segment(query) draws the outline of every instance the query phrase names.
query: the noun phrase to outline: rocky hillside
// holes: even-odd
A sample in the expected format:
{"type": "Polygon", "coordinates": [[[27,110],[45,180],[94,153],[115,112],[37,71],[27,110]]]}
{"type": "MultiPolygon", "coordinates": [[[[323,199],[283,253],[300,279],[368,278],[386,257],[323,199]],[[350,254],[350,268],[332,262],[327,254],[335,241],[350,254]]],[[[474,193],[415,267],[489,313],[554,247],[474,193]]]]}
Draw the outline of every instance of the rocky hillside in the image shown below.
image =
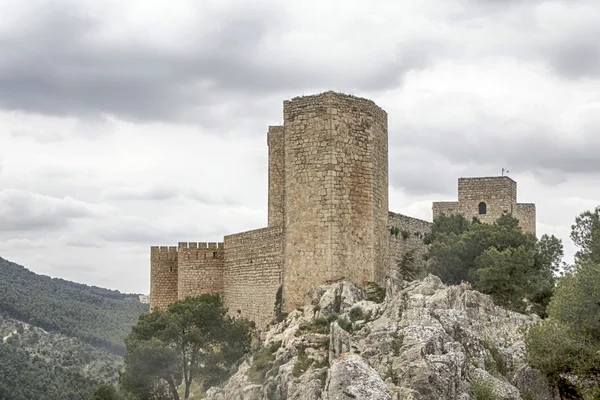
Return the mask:
{"type": "Polygon", "coordinates": [[[365,299],[365,294],[351,283],[343,281],[316,288],[312,294],[312,304],[289,314],[286,319],[263,334],[261,347],[245,360],[225,386],[208,389],[207,400],[306,400],[315,399],[338,400],[429,399],[433,400],[454,399],[528,399],[543,400],[556,398],[542,374],[525,365],[523,336],[529,326],[540,318],[507,311],[495,305],[490,297],[469,289],[466,285],[446,286],[435,276],[430,275],[423,280],[409,283],[394,279],[388,282],[385,299],[379,303],[365,299]]]}

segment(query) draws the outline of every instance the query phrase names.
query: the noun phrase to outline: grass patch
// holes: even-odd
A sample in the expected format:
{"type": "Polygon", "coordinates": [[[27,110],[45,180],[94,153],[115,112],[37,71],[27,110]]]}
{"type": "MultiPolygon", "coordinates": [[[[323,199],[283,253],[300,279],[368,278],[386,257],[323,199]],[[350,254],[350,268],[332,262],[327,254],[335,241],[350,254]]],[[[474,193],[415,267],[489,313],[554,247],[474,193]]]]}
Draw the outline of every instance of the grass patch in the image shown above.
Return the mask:
{"type": "Polygon", "coordinates": [[[394,356],[399,356],[402,345],[403,347],[403,342],[404,336],[401,334],[399,334],[393,339],[392,344],[392,348],[394,356]]]}
{"type": "Polygon", "coordinates": [[[326,318],[319,317],[314,319],[310,322],[307,322],[300,324],[299,329],[296,331],[295,336],[299,336],[306,333],[313,333],[328,334],[330,331],[330,324],[338,318],[338,314],[334,313],[326,318]]]}
{"type": "Polygon", "coordinates": [[[293,376],[297,378],[309,369],[312,364],[313,364],[314,360],[310,359],[303,348],[300,348],[298,356],[296,361],[293,367],[292,372],[293,376]]]}
{"type": "Polygon", "coordinates": [[[247,375],[250,381],[256,384],[263,384],[267,371],[272,368],[275,358],[275,354],[281,346],[281,342],[275,342],[269,346],[261,349],[253,356],[251,365],[247,373],[247,375]]]}
{"type": "Polygon", "coordinates": [[[487,381],[475,381],[471,383],[471,391],[477,400],[502,400],[502,397],[498,396],[499,395],[494,394],[492,384],[487,381]]]}
{"type": "Polygon", "coordinates": [[[339,316],[337,320],[338,325],[344,330],[350,333],[354,332],[353,331],[353,326],[352,322],[343,317],[339,316]]]}
{"type": "Polygon", "coordinates": [[[494,376],[498,377],[502,376],[502,377],[506,376],[507,372],[507,367],[505,362],[498,348],[489,338],[485,338],[483,343],[483,347],[489,352],[491,357],[486,356],[484,360],[485,370],[494,376]]]}

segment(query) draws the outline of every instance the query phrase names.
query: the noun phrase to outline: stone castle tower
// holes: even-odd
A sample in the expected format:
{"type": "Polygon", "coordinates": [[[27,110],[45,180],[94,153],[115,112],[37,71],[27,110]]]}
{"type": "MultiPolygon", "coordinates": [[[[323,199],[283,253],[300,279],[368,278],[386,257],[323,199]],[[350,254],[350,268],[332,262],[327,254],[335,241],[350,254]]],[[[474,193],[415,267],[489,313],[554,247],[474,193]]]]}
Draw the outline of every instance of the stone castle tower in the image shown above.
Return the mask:
{"type": "MultiPolygon", "coordinates": [[[[269,126],[267,136],[269,154],[268,227],[225,236],[223,243],[181,242],[176,246],[155,246],[151,248],[151,309],[164,308],[173,301],[204,293],[221,293],[230,313],[254,320],[259,327],[264,327],[273,319],[277,293],[281,291],[283,299],[282,309],[287,312],[306,303],[309,289],[326,282],[346,278],[362,286],[367,280],[383,284],[391,268],[395,267],[399,258],[410,249],[421,255],[426,248],[422,240],[432,223],[388,211],[388,126],[387,113],[370,100],[332,92],[327,92],[316,95],[294,98],[283,103],[283,126],[269,126]]],[[[471,212],[471,206],[463,206],[459,203],[435,203],[434,212],[471,212]]],[[[489,203],[494,205],[495,197],[490,197],[489,203]]]]}
{"type": "Polygon", "coordinates": [[[469,220],[475,217],[485,223],[492,223],[505,213],[509,213],[518,219],[524,232],[536,234],[536,211],[535,204],[517,202],[517,182],[506,176],[494,177],[464,178],[458,179],[458,202],[434,202],[432,207],[434,219],[441,215],[462,214],[469,220]]]}

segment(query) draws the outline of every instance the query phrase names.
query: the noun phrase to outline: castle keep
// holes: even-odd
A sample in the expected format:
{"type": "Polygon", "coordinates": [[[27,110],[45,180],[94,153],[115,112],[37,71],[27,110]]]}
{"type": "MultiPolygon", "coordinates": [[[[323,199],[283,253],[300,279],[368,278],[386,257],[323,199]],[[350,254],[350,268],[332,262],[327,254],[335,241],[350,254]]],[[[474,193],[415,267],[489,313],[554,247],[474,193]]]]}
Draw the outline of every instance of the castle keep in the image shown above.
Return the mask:
{"type": "MultiPolygon", "coordinates": [[[[284,125],[268,127],[267,140],[269,154],[268,227],[225,236],[222,243],[179,242],[178,246],[151,246],[151,309],[165,308],[170,302],[205,293],[221,293],[230,313],[254,320],[259,327],[265,327],[273,318],[277,293],[281,290],[283,311],[288,312],[304,304],[309,289],[320,284],[345,278],[361,285],[368,281],[383,284],[388,273],[402,255],[412,249],[418,254],[424,254],[423,235],[430,230],[431,223],[388,211],[388,128],[387,113],[370,100],[332,92],[326,92],[317,95],[294,98],[283,103],[284,125]]],[[[486,202],[489,211],[483,219],[490,221],[506,209],[526,218],[525,226],[535,228],[535,207],[516,203],[516,182],[503,177],[487,181],[459,180],[459,203],[434,203],[434,215],[460,213],[470,216],[474,212],[473,205],[486,202]]]]}
{"type": "Polygon", "coordinates": [[[458,202],[434,202],[432,207],[434,219],[441,215],[461,214],[470,219],[474,217],[485,223],[492,223],[505,213],[509,213],[518,219],[524,232],[536,234],[536,213],[535,204],[527,203],[517,203],[517,182],[506,176],[500,177],[462,178],[458,179],[458,202]]]}

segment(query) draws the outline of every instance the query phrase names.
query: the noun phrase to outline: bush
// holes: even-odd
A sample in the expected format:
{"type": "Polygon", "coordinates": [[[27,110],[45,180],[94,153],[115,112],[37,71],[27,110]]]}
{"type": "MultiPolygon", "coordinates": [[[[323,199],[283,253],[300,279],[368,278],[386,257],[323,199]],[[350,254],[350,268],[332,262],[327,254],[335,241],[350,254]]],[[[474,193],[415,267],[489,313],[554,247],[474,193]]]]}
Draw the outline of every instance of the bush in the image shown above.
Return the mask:
{"type": "Polygon", "coordinates": [[[350,310],[349,316],[351,321],[354,322],[360,320],[364,318],[364,314],[362,309],[359,307],[355,307],[350,310]]]}
{"type": "Polygon", "coordinates": [[[264,383],[266,373],[272,368],[275,358],[275,354],[281,346],[281,342],[275,342],[269,346],[261,349],[253,356],[251,365],[247,373],[247,375],[250,381],[256,384],[260,384],[264,383]]]}
{"type": "Polygon", "coordinates": [[[502,400],[502,397],[498,396],[493,392],[493,388],[491,383],[487,381],[472,381],[471,384],[471,391],[477,400],[502,400]]]}
{"type": "Polygon", "coordinates": [[[385,299],[386,292],[384,288],[383,288],[375,282],[370,281],[365,283],[365,288],[366,300],[371,301],[378,303],[382,303],[385,299]]]}

